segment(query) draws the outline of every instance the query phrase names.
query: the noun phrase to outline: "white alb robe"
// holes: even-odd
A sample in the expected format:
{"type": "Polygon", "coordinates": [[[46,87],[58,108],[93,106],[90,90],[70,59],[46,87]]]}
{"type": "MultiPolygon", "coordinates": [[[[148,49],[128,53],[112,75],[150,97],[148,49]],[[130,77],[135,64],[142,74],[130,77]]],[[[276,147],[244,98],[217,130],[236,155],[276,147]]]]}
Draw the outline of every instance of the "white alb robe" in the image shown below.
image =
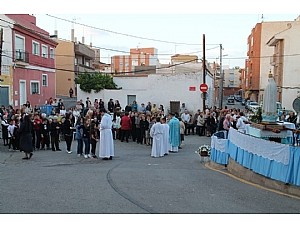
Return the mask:
{"type": "Polygon", "coordinates": [[[164,154],[169,154],[169,125],[167,124],[162,124],[163,130],[163,150],[164,154]]]}
{"type": "Polygon", "coordinates": [[[162,125],[159,121],[158,123],[156,123],[152,126],[150,131],[150,135],[153,139],[151,155],[153,157],[160,157],[164,156],[163,139],[163,132],[164,130],[162,125]]]}
{"type": "Polygon", "coordinates": [[[109,158],[110,156],[114,156],[114,147],[112,131],[112,119],[110,115],[106,113],[102,116],[100,126],[100,134],[99,157],[102,158],[109,158]]]}

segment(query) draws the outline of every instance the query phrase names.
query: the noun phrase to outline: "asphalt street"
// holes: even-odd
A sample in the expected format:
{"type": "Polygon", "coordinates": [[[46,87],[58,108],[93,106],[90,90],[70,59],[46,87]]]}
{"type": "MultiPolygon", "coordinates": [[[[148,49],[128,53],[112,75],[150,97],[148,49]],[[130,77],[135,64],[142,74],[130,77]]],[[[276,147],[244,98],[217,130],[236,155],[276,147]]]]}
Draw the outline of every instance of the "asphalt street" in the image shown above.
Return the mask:
{"type": "Polygon", "coordinates": [[[171,214],[178,213],[182,214],[191,213],[195,214],[212,213],[300,213],[300,200],[281,195],[246,184],[221,173],[208,169],[200,161],[199,155],[195,152],[200,145],[210,144],[210,137],[186,136],[183,148],[178,153],[169,155],[162,158],[150,158],[151,147],[145,145],[115,141],[115,156],[113,160],[90,159],[78,158],[76,154],[76,140],[72,144],[73,154],[66,154],[65,142],[61,142],[62,152],[54,151],[36,151],[31,160],[22,160],[23,154],[19,152],[9,152],[2,145],[0,149],[0,213],[43,213],[60,214],[79,213],[86,214],[90,213],[97,214],[143,214],[154,213],[171,214]]]}

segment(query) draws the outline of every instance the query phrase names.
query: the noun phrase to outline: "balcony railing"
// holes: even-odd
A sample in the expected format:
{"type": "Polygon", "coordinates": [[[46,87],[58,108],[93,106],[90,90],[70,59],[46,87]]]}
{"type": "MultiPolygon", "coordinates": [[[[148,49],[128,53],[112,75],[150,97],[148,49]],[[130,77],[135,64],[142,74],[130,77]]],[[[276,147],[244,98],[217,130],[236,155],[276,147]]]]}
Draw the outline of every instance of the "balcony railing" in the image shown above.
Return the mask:
{"type": "Polygon", "coordinates": [[[15,61],[18,62],[16,61],[20,62],[29,63],[29,53],[22,50],[16,50],[15,53],[15,61]]]}

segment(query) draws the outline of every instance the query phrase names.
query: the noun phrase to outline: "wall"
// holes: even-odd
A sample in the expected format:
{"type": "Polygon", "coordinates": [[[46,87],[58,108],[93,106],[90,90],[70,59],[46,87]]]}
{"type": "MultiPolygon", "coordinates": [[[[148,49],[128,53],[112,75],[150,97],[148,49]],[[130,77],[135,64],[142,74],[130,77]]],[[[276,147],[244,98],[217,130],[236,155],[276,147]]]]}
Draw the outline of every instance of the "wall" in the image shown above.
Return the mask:
{"type": "MultiPolygon", "coordinates": [[[[202,105],[201,92],[199,91],[199,87],[202,82],[202,74],[193,74],[161,75],[154,74],[147,77],[115,77],[114,80],[117,85],[123,89],[119,90],[105,90],[98,93],[85,93],[78,88],[78,99],[86,100],[86,96],[91,98],[92,102],[95,98],[99,99],[103,99],[106,105],[110,98],[117,100],[118,99],[123,109],[127,104],[127,95],[136,95],[136,99],[138,104],[150,102],[158,105],[162,104],[167,111],[170,107],[170,101],[179,101],[186,104],[186,108],[194,113],[198,109],[202,109],[202,105]],[[194,86],[196,87],[196,91],[189,91],[189,87],[194,86]]],[[[208,98],[206,102],[207,105],[211,106],[212,98],[212,78],[207,76],[206,81],[209,87],[208,94],[208,98]]]]}
{"type": "Polygon", "coordinates": [[[267,43],[275,34],[280,32],[287,28],[287,24],[291,22],[284,21],[280,22],[279,21],[277,22],[266,22],[262,23],[261,44],[260,73],[259,71],[260,77],[259,87],[260,91],[259,96],[259,101],[261,101],[261,98],[268,83],[268,78],[269,70],[273,68],[270,64],[271,60],[271,56],[273,56],[274,52],[274,47],[271,47],[267,45],[267,43]]]}
{"type": "Polygon", "coordinates": [[[281,34],[280,33],[280,38],[284,38],[284,52],[283,73],[282,105],[287,108],[285,109],[293,110],[292,106],[293,100],[297,97],[297,93],[300,92],[300,83],[299,79],[300,71],[300,65],[299,67],[300,57],[299,55],[300,51],[300,45],[299,41],[300,33],[300,21],[298,21],[293,23],[291,29],[288,30],[281,34]]]}
{"type": "Polygon", "coordinates": [[[14,73],[14,83],[13,81],[14,87],[14,106],[16,107],[20,107],[19,81],[22,80],[26,81],[26,89],[27,99],[32,105],[34,108],[34,105],[41,105],[45,104],[45,101],[51,97],[55,97],[55,90],[53,89],[55,86],[55,72],[50,72],[30,69],[20,68],[15,68],[14,73]],[[30,82],[31,80],[35,81],[39,81],[40,85],[40,94],[31,94],[30,82]],[[42,74],[47,74],[48,76],[48,86],[44,87],[42,85],[42,74]]]}
{"type": "Polygon", "coordinates": [[[58,40],[58,44],[55,51],[56,57],[56,69],[57,67],[56,74],[56,95],[65,96],[69,96],[69,90],[71,86],[75,92],[75,86],[74,79],[75,75],[74,70],[75,66],[74,61],[75,55],[74,48],[74,44],[75,43],[66,41],[58,40]],[[59,70],[57,69],[64,69],[67,71],[59,70]]]}
{"type": "MultiPolygon", "coordinates": [[[[0,20],[0,28],[3,28],[3,41],[4,41],[2,45],[3,53],[2,60],[1,73],[1,79],[3,79],[3,82],[0,82],[0,86],[7,87],[9,88],[9,94],[8,101],[9,99],[9,104],[13,104],[13,87],[12,89],[13,84],[13,80],[11,68],[12,66],[12,29],[7,25],[12,25],[0,20]]],[[[1,13],[0,18],[9,22],[13,21],[4,15],[2,14],[1,13]]]]}

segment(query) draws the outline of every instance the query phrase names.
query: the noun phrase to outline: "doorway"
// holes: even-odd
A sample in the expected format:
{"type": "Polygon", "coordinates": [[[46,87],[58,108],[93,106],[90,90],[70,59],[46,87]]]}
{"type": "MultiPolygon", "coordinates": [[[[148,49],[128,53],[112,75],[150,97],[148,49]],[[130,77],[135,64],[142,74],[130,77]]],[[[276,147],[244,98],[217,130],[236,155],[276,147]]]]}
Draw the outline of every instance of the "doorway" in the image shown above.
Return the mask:
{"type": "Polygon", "coordinates": [[[133,104],[133,101],[136,101],[136,95],[127,95],[127,105],[132,104],[133,104]]]}
{"type": "Polygon", "coordinates": [[[4,105],[6,108],[9,104],[9,87],[5,86],[0,86],[0,105],[4,105]]]}
{"type": "Polygon", "coordinates": [[[20,107],[24,104],[25,104],[27,100],[26,93],[26,81],[22,80],[20,80],[19,84],[20,88],[19,88],[20,104],[19,103],[20,107]]]}

